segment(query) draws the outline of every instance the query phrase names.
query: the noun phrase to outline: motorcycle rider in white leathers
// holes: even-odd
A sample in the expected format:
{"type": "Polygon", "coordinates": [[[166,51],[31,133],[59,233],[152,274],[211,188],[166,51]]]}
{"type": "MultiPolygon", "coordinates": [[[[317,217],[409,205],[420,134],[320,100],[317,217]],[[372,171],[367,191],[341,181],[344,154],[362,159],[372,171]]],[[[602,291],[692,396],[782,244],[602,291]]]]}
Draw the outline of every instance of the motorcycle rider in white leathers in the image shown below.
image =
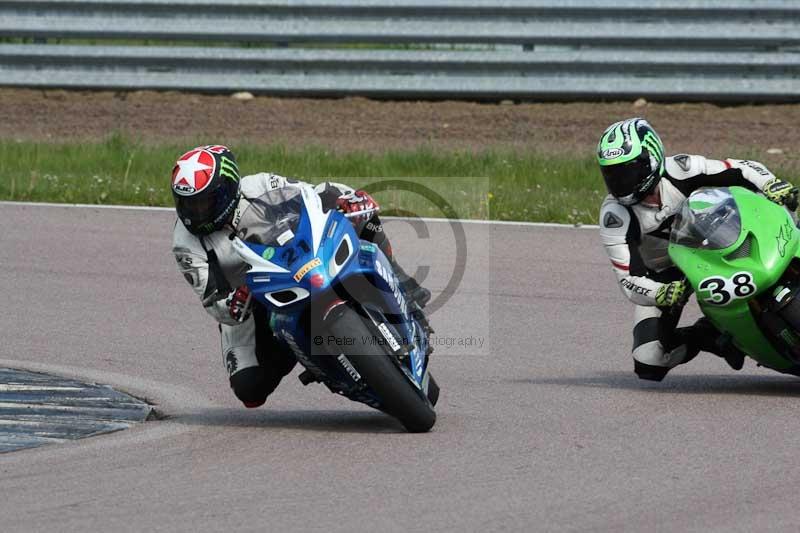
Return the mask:
{"type": "Polygon", "coordinates": [[[633,118],[612,124],[602,135],[597,150],[597,158],[609,193],[600,209],[600,236],[623,294],[634,304],[633,355],[635,372],[641,379],[661,381],[670,369],[695,357],[699,351],[708,351],[725,358],[731,367],[737,370],[743,367],[744,355],[704,317],[690,327],[676,328],[682,308],[689,294],[683,274],[673,265],[668,255],[668,248],[671,225],[683,202],[691,192],[702,187],[740,186],[763,193],[768,199],[779,204],[796,204],[797,190],[789,183],[776,177],[761,163],[738,159],[712,160],[699,155],[679,155],[665,157],[663,144],[655,131],[645,119],[633,118]]]}
{"type": "MultiPolygon", "coordinates": [[[[234,251],[231,238],[242,215],[249,205],[249,199],[256,198],[271,190],[286,187],[297,187],[300,182],[270,173],[262,173],[240,177],[235,157],[227,147],[218,145],[196,147],[179,158],[173,170],[172,189],[178,215],[173,234],[173,251],[179,270],[201,300],[206,311],[219,323],[223,360],[235,395],[247,407],[257,407],[263,404],[284,376],[289,373],[296,363],[294,355],[274,338],[270,329],[268,313],[260,306],[251,306],[245,275],[248,267],[234,251]]],[[[315,187],[325,210],[335,208],[354,215],[351,219],[361,238],[374,242],[392,262],[409,297],[422,307],[430,299],[430,293],[402,271],[394,259],[389,241],[376,214],[377,204],[369,194],[338,183],[322,183],[315,187]],[[362,217],[354,214],[361,211],[366,212],[362,217]]]]}

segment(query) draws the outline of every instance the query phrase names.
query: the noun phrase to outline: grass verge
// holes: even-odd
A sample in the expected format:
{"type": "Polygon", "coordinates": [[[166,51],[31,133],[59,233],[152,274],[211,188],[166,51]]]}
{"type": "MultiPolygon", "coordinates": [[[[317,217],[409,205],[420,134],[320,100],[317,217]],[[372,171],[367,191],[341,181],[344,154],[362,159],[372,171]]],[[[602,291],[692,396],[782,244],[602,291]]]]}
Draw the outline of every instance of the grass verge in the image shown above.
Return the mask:
{"type": "MultiPolygon", "coordinates": [[[[385,189],[375,194],[387,213],[412,213],[422,216],[456,216],[463,218],[595,224],[599,207],[605,192],[592,156],[575,159],[562,156],[497,151],[442,153],[427,149],[379,154],[355,153],[336,154],[319,147],[291,148],[280,146],[234,145],[242,174],[268,171],[309,181],[326,179],[343,181],[355,187],[370,186],[370,190],[385,189]],[[453,207],[450,211],[419,196],[419,185],[433,190],[453,207]],[[376,183],[375,175],[385,179],[404,178],[403,183],[376,183]]],[[[114,135],[105,141],[90,144],[0,141],[0,199],[7,200],[72,203],[172,206],[169,179],[174,160],[195,144],[155,145],[137,142],[119,135],[114,135]]]]}

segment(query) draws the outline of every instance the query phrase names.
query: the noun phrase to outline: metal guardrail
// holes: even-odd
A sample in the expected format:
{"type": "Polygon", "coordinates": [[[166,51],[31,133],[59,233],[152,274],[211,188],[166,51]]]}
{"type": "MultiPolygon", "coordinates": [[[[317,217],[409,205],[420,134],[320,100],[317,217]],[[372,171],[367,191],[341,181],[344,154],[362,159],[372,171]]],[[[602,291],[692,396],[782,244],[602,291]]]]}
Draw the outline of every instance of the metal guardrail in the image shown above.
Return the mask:
{"type": "Polygon", "coordinates": [[[32,44],[0,44],[0,85],[122,89],[176,89],[220,92],[242,90],[268,94],[330,96],[353,95],[399,98],[555,99],[559,100],[644,97],[663,100],[790,101],[800,100],[800,2],[793,0],[653,0],[646,2],[627,0],[401,0],[0,0],[0,39],[24,39],[32,44]],[[199,44],[207,46],[156,46],[117,44],[121,41],[199,44]],[[71,43],[89,40],[97,44],[40,44],[66,40],[71,43]]]}

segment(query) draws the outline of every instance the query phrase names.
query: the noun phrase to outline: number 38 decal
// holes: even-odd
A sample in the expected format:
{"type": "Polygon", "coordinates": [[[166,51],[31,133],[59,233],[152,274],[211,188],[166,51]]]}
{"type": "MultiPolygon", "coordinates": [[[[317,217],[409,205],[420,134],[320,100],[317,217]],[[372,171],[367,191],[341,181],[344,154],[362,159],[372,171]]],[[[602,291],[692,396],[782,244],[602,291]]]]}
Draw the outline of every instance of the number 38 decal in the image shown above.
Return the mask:
{"type": "Polygon", "coordinates": [[[758,289],[753,281],[752,275],[748,272],[738,272],[728,279],[720,277],[710,277],[702,280],[698,287],[698,296],[701,296],[704,303],[721,306],[728,305],[732,300],[746,298],[753,295],[758,289]]]}

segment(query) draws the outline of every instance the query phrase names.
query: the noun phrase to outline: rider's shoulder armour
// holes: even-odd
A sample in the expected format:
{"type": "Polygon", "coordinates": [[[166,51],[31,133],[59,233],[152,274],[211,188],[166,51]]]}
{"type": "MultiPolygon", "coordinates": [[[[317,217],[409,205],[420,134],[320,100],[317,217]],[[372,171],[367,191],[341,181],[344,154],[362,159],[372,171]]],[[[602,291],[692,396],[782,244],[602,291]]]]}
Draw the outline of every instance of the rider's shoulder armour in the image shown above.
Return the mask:
{"type": "Polygon", "coordinates": [[[680,180],[697,176],[705,173],[706,167],[706,158],[698,155],[683,154],[679,154],[665,158],[665,163],[666,171],[669,177],[680,180]]]}
{"type": "Polygon", "coordinates": [[[600,212],[599,223],[602,237],[620,237],[624,238],[628,232],[631,221],[631,215],[629,210],[610,195],[608,195],[601,206],[600,212]]]}

